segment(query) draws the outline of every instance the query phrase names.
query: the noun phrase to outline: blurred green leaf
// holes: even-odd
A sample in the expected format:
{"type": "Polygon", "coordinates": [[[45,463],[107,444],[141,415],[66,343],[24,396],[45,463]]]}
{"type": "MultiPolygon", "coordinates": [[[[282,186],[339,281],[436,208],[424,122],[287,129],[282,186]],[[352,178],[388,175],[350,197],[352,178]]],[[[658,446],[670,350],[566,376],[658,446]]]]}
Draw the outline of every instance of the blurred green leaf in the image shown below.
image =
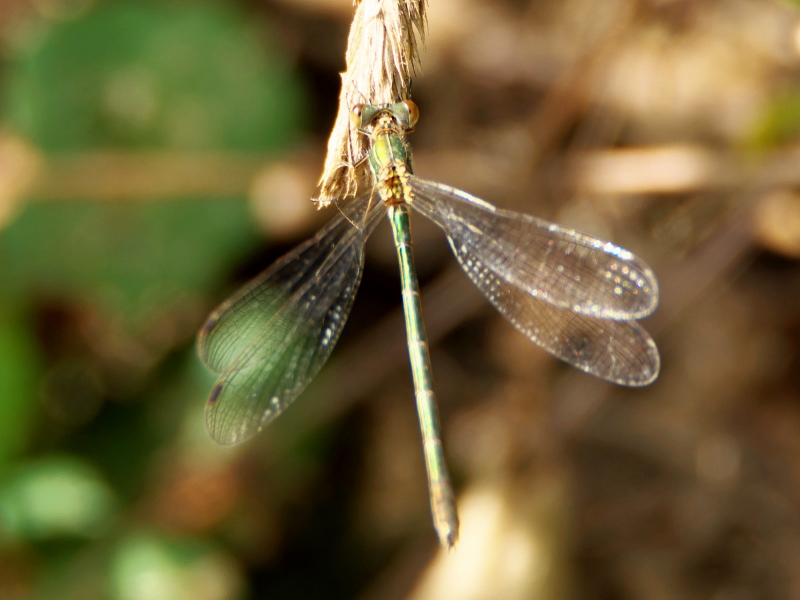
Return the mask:
{"type": "MultiPolygon", "coordinates": [[[[283,147],[297,134],[304,110],[302,88],[281,54],[231,5],[196,2],[136,2],[128,1],[102,3],[76,19],[51,22],[48,29],[20,44],[8,70],[5,103],[8,124],[51,154],[104,148],[185,151],[268,151],[283,147]]],[[[244,198],[201,198],[142,204],[73,202],[30,205],[0,237],[0,276],[6,293],[66,296],[101,309],[105,317],[135,326],[198,306],[197,296],[217,286],[232,265],[255,246],[259,239],[244,198]]]]}
{"type": "Polygon", "coordinates": [[[258,236],[244,200],[225,200],[172,201],[153,204],[119,203],[104,205],[88,202],[52,205],[36,204],[30,206],[0,236],[0,280],[5,281],[5,294],[64,294],[96,305],[107,315],[124,315],[124,320],[137,324],[156,314],[176,309],[175,303],[190,301],[218,283],[236,259],[255,246],[258,236]]]}
{"type": "Polygon", "coordinates": [[[9,314],[7,310],[0,310],[0,473],[4,473],[11,461],[24,449],[36,409],[36,382],[40,372],[39,360],[32,335],[25,322],[9,314]]]}
{"type": "Polygon", "coordinates": [[[755,149],[766,149],[795,140],[800,136],[800,88],[792,88],[781,93],[772,98],[753,127],[749,142],[755,149]]]}
{"type": "Polygon", "coordinates": [[[74,457],[48,457],[21,466],[0,486],[0,520],[3,532],[9,537],[38,540],[68,536],[91,537],[103,532],[115,515],[116,503],[112,491],[96,470],[84,461],[74,457]]]}
{"type": "Polygon", "coordinates": [[[117,600],[233,600],[240,596],[243,585],[242,576],[231,559],[225,554],[209,545],[189,540],[175,540],[153,534],[136,534],[122,540],[113,559],[111,574],[112,582],[112,599],[117,600]]]}
{"type": "Polygon", "coordinates": [[[55,22],[43,40],[32,36],[11,65],[7,81],[7,116],[10,124],[48,152],[64,152],[109,146],[187,150],[224,149],[257,152],[281,147],[291,140],[301,122],[303,98],[298,82],[279,53],[260,40],[244,18],[229,5],[198,3],[148,2],[105,2],[76,20],[55,22]]]}

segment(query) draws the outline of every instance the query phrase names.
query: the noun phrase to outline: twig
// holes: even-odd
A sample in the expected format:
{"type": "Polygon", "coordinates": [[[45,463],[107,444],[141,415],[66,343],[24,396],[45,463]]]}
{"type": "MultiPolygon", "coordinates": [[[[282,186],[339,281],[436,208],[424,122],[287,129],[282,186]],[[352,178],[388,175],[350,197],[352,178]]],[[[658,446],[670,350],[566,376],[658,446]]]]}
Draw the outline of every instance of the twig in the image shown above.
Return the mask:
{"type": "Polygon", "coordinates": [[[367,183],[368,169],[360,169],[355,166],[368,150],[366,139],[351,127],[349,116],[351,108],[358,103],[387,104],[406,99],[412,75],[419,66],[419,47],[424,42],[425,26],[425,0],[356,0],[357,4],[349,36],[346,56],[347,70],[342,75],[342,85],[337,116],[329,141],[323,174],[320,179],[320,193],[317,200],[323,207],[338,198],[354,195],[361,185],[367,183]]]}

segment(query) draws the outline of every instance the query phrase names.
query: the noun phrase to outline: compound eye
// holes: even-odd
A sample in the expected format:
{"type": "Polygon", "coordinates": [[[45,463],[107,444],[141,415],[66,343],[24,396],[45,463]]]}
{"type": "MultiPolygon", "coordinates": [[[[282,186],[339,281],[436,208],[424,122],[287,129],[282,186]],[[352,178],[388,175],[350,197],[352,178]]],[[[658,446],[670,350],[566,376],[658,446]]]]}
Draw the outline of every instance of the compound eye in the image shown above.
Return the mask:
{"type": "Polygon", "coordinates": [[[406,99],[404,102],[408,110],[409,116],[409,127],[414,128],[419,118],[419,110],[416,104],[410,99],[406,99]]]}
{"type": "Polygon", "coordinates": [[[357,104],[352,107],[350,114],[350,120],[353,127],[358,129],[362,127],[362,117],[364,106],[364,104],[357,104]]]}

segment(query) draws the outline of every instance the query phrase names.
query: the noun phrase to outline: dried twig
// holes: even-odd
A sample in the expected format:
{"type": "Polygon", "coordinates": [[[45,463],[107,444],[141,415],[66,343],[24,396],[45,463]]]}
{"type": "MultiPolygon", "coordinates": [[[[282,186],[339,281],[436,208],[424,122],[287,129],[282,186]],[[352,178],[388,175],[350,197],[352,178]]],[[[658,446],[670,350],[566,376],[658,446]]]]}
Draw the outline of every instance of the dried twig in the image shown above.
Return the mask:
{"type": "Polygon", "coordinates": [[[366,139],[351,127],[349,116],[352,106],[360,103],[383,104],[396,102],[407,98],[411,77],[419,65],[419,48],[424,40],[425,26],[425,0],[356,0],[357,5],[349,37],[346,57],[348,69],[343,73],[338,113],[328,144],[327,155],[320,183],[319,203],[323,207],[335,199],[353,195],[366,181],[368,170],[356,168],[357,163],[368,151],[366,139]]]}

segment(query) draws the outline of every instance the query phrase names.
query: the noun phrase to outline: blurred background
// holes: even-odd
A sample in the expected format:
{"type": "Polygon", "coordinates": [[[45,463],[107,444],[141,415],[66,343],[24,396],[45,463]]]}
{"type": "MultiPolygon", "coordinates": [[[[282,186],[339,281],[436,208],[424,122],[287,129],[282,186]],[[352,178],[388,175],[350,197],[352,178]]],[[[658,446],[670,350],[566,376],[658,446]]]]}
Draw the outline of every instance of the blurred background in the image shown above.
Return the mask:
{"type": "Polygon", "coordinates": [[[663,353],[662,377],[645,390],[624,390],[570,369],[529,343],[492,310],[454,263],[441,232],[415,218],[414,235],[446,445],[459,497],[463,532],[456,552],[442,553],[433,534],[404,336],[396,261],[388,229],[379,229],[369,244],[366,273],[348,325],[328,366],[297,402],[255,441],[236,447],[217,447],[206,434],[203,412],[214,379],[196,359],[193,335],[213,306],[333,216],[311,205],[337,100],[352,6],[349,0],[2,0],[0,12],[0,599],[160,600],[329,599],[691,599],[734,600],[800,598],[800,3],[790,0],[431,0],[422,69],[412,86],[422,116],[413,140],[417,174],[462,188],[502,207],[533,213],[628,247],[653,265],[662,285],[661,307],[646,323],[663,353]]]}

